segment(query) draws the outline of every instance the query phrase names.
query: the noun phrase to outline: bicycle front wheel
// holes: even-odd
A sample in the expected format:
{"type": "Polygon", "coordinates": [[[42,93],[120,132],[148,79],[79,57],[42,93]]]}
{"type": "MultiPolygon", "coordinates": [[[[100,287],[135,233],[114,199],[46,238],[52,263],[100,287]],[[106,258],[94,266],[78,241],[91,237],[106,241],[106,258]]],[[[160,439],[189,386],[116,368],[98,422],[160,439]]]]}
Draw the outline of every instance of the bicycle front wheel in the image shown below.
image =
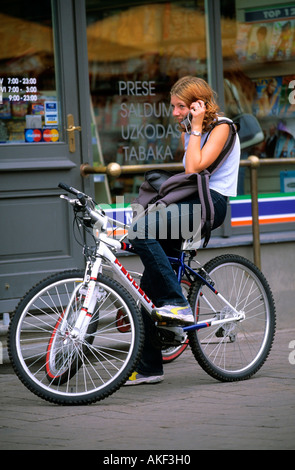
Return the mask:
{"type": "MultiPolygon", "coordinates": [[[[210,375],[220,381],[235,381],[248,379],[260,369],[269,355],[275,335],[275,308],[272,294],[269,286],[265,278],[258,268],[250,261],[238,255],[222,255],[208,262],[204,268],[215,289],[238,311],[244,313],[244,319],[236,321],[227,322],[188,333],[189,341],[193,354],[203,369],[210,375]]],[[[223,320],[233,317],[233,309],[222,301],[208,286],[197,281],[192,285],[189,295],[189,301],[199,321],[209,323],[210,319],[223,320]]]]}
{"type": "Polygon", "coordinates": [[[143,342],[143,326],[141,316],[132,297],[120,284],[104,275],[99,274],[96,305],[90,322],[85,332],[76,337],[70,335],[80,311],[85,293],[82,286],[83,272],[76,270],[53,275],[30,290],[20,302],[11,320],[8,337],[8,347],[11,362],[18,377],[29,390],[45,400],[62,405],[74,405],[89,404],[105,398],[117,390],[128,378],[133,371],[139,358],[143,342]],[[117,327],[117,317],[119,311],[129,329],[121,331],[117,327]]]}

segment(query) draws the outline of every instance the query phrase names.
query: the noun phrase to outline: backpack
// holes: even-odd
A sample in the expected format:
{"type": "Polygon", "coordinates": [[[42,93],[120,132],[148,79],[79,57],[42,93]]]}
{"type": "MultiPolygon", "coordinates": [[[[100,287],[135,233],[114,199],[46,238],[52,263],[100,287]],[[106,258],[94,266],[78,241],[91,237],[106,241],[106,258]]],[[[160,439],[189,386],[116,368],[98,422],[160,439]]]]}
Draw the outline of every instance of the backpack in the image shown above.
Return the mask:
{"type": "Polygon", "coordinates": [[[212,128],[208,134],[206,140],[203,145],[206,143],[210,133],[215,126],[226,123],[230,126],[230,132],[228,138],[222,151],[215,161],[206,169],[199,173],[193,173],[187,174],[183,172],[174,175],[164,170],[152,170],[145,173],[145,180],[139,188],[139,195],[132,203],[133,212],[134,218],[142,217],[142,207],[145,214],[159,204],[169,205],[180,201],[198,192],[201,204],[201,233],[204,240],[203,248],[205,248],[209,241],[214,220],[214,208],[209,187],[209,182],[211,175],[217,171],[229,155],[234,147],[237,136],[237,128],[232,121],[220,119],[212,128]]]}

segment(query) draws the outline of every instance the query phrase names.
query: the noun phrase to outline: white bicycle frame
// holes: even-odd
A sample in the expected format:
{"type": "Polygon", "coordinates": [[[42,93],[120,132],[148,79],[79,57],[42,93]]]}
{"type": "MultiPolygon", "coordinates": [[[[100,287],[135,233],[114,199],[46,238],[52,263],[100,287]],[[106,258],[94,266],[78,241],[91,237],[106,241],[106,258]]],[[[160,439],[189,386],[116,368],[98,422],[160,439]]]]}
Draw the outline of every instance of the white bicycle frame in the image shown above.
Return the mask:
{"type": "MultiPolygon", "coordinates": [[[[95,221],[97,245],[94,262],[88,263],[85,271],[85,275],[83,284],[87,288],[84,301],[77,319],[70,335],[74,337],[81,335],[86,331],[92,316],[96,302],[100,295],[98,279],[98,275],[102,272],[103,268],[102,261],[107,260],[112,272],[117,275],[118,279],[144,308],[150,315],[156,307],[127,270],[120,262],[115,255],[112,250],[118,251],[122,248],[121,241],[108,236],[106,232],[108,223],[110,222],[122,227],[127,226],[108,217],[96,210],[93,210],[86,207],[88,213],[93,221],[95,221]],[[91,268],[90,274],[89,267],[91,268]]],[[[220,299],[223,303],[231,309],[233,315],[227,318],[218,319],[218,312],[215,311],[216,315],[205,322],[197,322],[195,325],[179,327],[185,332],[191,330],[196,330],[211,326],[224,325],[227,323],[235,322],[244,320],[245,314],[236,310],[221,294],[212,287],[210,283],[200,276],[202,280],[220,299]]],[[[72,203],[74,201],[62,195],[60,197],[65,199],[72,203]]],[[[173,327],[165,326],[166,330],[173,327]]],[[[208,301],[208,305],[213,308],[208,301]]]]}

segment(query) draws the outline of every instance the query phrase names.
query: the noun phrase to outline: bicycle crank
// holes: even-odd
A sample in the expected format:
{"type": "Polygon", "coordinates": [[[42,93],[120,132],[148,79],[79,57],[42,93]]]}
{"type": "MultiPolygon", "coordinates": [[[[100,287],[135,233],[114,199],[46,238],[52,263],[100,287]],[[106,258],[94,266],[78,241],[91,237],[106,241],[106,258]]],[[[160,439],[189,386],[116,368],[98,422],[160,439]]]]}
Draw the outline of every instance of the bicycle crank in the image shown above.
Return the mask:
{"type": "Polygon", "coordinates": [[[187,337],[184,333],[183,328],[179,327],[175,327],[161,326],[157,325],[158,333],[159,337],[161,341],[164,346],[178,346],[182,344],[186,341],[187,337]]]}

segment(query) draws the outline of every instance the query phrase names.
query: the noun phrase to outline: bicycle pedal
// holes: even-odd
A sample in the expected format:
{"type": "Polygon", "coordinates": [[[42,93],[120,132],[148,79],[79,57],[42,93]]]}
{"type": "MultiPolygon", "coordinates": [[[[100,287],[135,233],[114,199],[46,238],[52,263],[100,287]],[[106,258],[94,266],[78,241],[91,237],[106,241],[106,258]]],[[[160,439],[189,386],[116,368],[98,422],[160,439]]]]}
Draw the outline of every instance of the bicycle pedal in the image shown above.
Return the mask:
{"type": "Polygon", "coordinates": [[[168,346],[178,346],[184,343],[186,339],[186,335],[183,332],[182,328],[181,327],[173,326],[175,327],[161,326],[157,325],[158,327],[158,335],[163,345],[168,346]]]}

